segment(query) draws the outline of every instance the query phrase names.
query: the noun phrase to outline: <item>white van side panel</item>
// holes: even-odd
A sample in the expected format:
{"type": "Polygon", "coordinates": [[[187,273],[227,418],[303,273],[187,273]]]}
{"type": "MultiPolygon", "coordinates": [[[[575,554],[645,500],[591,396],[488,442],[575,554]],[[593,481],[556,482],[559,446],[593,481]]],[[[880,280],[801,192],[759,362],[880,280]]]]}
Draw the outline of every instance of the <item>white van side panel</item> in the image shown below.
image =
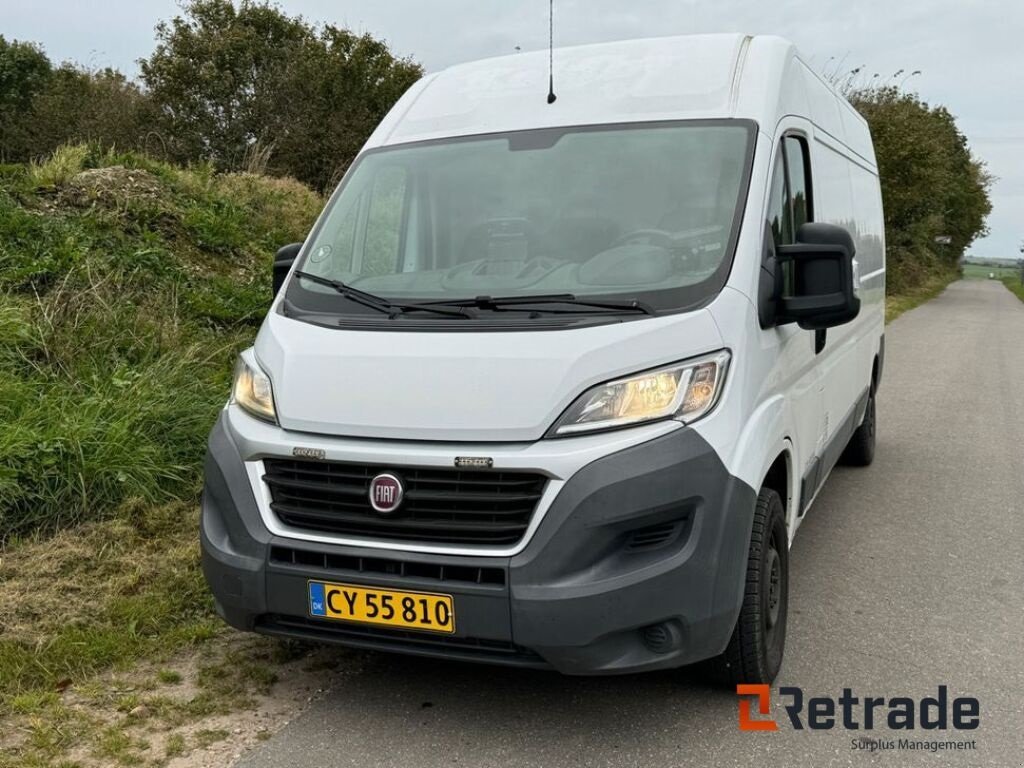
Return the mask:
{"type": "MultiPolygon", "coordinates": [[[[825,331],[825,347],[818,357],[822,368],[824,417],[823,449],[841,427],[870,381],[870,365],[862,365],[863,355],[858,353],[858,347],[866,329],[864,314],[851,322],[825,331]]],[[[812,197],[815,221],[835,224],[852,233],[856,232],[859,216],[853,204],[850,174],[851,161],[842,153],[844,148],[825,134],[816,130],[811,149],[811,158],[813,185],[812,197]]]]}
{"type": "Polygon", "coordinates": [[[852,196],[861,214],[856,221],[856,229],[854,233],[857,249],[862,304],[871,306],[873,312],[878,304],[884,304],[885,272],[885,238],[884,221],[880,188],[877,173],[857,164],[850,166],[852,196]]]}
{"type": "MultiPolygon", "coordinates": [[[[735,396],[742,392],[744,421],[733,441],[714,434],[719,424],[700,430],[720,451],[731,472],[758,488],[772,463],[784,451],[789,459],[791,492],[788,510],[791,537],[809,500],[816,487],[801,489],[801,481],[835,439],[844,422],[859,415],[854,412],[868,386],[884,327],[884,225],[874,155],[866,123],[854,109],[800,60],[791,46],[785,55],[761,55],[757,60],[770,63],[757,73],[746,72],[740,110],[774,115],[771,123],[761,123],[753,174],[741,238],[729,285],[748,299],[745,311],[723,296],[709,307],[726,341],[744,349],[745,364],[732,372],[735,396]],[[782,135],[794,129],[806,135],[811,158],[813,220],[841,225],[854,236],[863,307],[856,321],[827,330],[823,351],[814,354],[815,334],[792,325],[761,330],[757,322],[756,305],[762,242],[775,157],[782,135]]],[[[780,41],[754,37],[751,54],[780,46],[780,41]]]]}

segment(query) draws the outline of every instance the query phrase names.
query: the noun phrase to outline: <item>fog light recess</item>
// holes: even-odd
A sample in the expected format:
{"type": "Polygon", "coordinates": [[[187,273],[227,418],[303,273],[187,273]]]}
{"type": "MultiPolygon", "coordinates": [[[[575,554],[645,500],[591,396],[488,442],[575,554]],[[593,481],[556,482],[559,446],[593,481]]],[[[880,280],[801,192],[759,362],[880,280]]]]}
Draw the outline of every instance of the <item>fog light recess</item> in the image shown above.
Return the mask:
{"type": "Polygon", "coordinates": [[[658,654],[664,654],[679,649],[682,644],[682,634],[678,626],[673,622],[667,621],[645,627],[640,630],[642,640],[645,646],[651,651],[658,654]]]}

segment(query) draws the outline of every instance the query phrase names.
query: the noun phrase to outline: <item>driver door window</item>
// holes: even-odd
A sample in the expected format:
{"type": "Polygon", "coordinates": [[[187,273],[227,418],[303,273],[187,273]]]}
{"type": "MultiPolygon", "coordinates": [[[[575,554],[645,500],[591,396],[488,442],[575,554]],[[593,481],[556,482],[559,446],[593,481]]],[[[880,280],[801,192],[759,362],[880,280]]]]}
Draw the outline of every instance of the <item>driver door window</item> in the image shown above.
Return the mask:
{"type": "MultiPolygon", "coordinates": [[[[771,228],[775,246],[794,244],[796,233],[802,224],[812,221],[812,210],[810,171],[806,140],[798,136],[785,136],[776,157],[768,209],[768,222],[771,228]]],[[[794,288],[792,264],[786,263],[782,264],[783,277],[783,293],[791,296],[794,288]]]]}

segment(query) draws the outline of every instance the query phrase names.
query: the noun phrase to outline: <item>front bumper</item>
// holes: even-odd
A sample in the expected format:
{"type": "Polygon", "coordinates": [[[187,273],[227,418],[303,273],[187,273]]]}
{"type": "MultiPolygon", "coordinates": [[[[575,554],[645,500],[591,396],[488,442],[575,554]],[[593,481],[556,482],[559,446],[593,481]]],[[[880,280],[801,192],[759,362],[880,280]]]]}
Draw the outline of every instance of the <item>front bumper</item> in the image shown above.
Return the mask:
{"type": "Polygon", "coordinates": [[[263,522],[246,468],[223,414],[211,433],[206,461],[201,524],[203,569],[223,619],[239,629],[424,655],[554,669],[571,674],[618,673],[679,666],[716,655],[725,648],[738,616],[756,493],[729,473],[711,447],[693,429],[682,428],[594,460],[566,480],[524,548],[510,556],[471,556],[392,550],[300,540],[273,535],[263,522]],[[441,591],[454,595],[458,629],[455,636],[443,638],[420,632],[378,629],[308,618],[306,583],[311,578],[410,591],[441,591]]]}

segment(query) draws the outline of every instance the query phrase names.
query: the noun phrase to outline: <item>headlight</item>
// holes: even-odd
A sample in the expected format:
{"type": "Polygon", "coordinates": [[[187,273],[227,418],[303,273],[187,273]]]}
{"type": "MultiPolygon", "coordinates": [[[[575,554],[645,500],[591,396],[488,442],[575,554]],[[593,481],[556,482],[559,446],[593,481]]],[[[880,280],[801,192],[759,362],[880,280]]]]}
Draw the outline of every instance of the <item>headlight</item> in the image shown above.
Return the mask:
{"type": "Polygon", "coordinates": [[[724,386],[725,376],[730,358],[730,353],[724,350],[714,354],[645,372],[596,386],[585,392],[569,407],[550,430],[548,436],[564,436],[578,433],[615,428],[674,417],[686,424],[699,419],[714,407],[724,386]]]}
{"type": "Polygon", "coordinates": [[[235,367],[232,391],[232,400],[255,417],[265,420],[276,424],[276,416],[271,381],[259,368],[250,349],[239,357],[235,367]]]}

